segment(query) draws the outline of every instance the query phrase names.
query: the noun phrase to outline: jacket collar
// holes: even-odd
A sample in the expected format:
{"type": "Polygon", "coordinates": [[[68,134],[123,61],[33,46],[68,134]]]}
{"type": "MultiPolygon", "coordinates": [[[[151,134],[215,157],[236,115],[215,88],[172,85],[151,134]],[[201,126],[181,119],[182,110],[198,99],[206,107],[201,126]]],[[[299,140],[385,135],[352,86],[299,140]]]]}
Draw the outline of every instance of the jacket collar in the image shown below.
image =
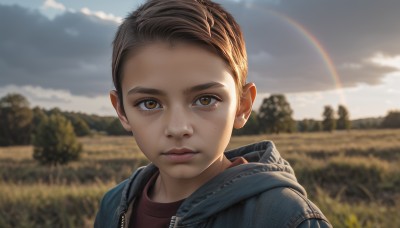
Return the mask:
{"type": "MultiPolygon", "coordinates": [[[[302,186],[298,184],[292,168],[287,161],[281,157],[272,141],[259,141],[261,142],[251,144],[224,152],[228,159],[232,159],[236,157],[244,157],[249,163],[236,166],[228,169],[213,178],[197,190],[189,197],[186,199],[177,212],[177,216],[182,224],[190,224],[191,220],[195,219],[198,221],[213,215],[244,199],[276,187],[290,187],[295,189],[302,194],[306,196],[306,192],[302,186]],[[216,200],[221,203],[215,204],[216,200]]],[[[158,169],[151,162],[148,166],[139,168],[129,179],[124,189],[120,205],[121,210],[127,210],[128,206],[141,191],[149,179],[158,169]]]]}

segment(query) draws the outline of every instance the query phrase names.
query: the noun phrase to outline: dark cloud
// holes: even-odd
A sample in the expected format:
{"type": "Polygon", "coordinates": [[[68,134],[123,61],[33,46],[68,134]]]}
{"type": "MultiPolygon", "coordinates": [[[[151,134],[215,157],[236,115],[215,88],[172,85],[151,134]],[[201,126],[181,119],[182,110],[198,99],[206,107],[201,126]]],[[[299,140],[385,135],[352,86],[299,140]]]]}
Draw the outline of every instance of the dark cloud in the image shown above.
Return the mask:
{"type": "MultiPolygon", "coordinates": [[[[231,12],[240,24],[245,35],[249,58],[249,80],[256,82],[259,92],[296,92],[329,90],[335,87],[333,76],[316,46],[303,34],[285,19],[286,15],[301,24],[318,39],[330,56],[340,76],[341,83],[346,87],[352,87],[361,83],[373,85],[379,84],[386,73],[395,70],[387,67],[381,67],[365,60],[379,52],[389,55],[400,55],[400,47],[397,42],[400,38],[400,1],[356,0],[352,1],[338,0],[332,1],[310,0],[284,0],[280,1],[248,0],[237,1],[221,0],[219,2],[231,12]],[[343,67],[343,66],[359,65],[361,67],[343,67]]],[[[111,44],[117,25],[113,23],[87,16],[80,13],[67,12],[51,20],[36,11],[31,11],[21,7],[0,5],[0,67],[1,71],[0,85],[14,84],[39,86],[49,88],[69,90],[74,94],[87,95],[105,94],[112,87],[110,74],[111,44]]]]}
{"type": "Polygon", "coordinates": [[[1,71],[0,86],[9,84],[41,86],[45,88],[64,89],[68,90],[75,94],[88,95],[105,94],[112,86],[110,72],[111,43],[117,24],[87,16],[80,13],[67,12],[51,20],[38,12],[17,6],[8,6],[0,5],[0,67],[1,71]]]}
{"type": "Polygon", "coordinates": [[[249,80],[255,81],[260,92],[296,92],[328,90],[335,88],[332,72],[328,71],[327,62],[313,43],[292,23],[288,22],[286,15],[316,37],[329,55],[344,87],[352,87],[361,83],[373,85],[379,84],[384,76],[395,69],[386,67],[382,67],[365,60],[380,52],[390,55],[400,55],[400,46],[398,42],[400,35],[400,1],[391,1],[357,0],[351,1],[339,0],[331,1],[309,0],[290,0],[274,1],[254,0],[234,2],[225,0],[220,2],[233,13],[245,34],[249,57],[249,80]],[[363,66],[356,69],[341,69],[343,64],[359,64],[363,66]],[[254,61],[259,54],[264,52],[264,60],[254,61]]]}

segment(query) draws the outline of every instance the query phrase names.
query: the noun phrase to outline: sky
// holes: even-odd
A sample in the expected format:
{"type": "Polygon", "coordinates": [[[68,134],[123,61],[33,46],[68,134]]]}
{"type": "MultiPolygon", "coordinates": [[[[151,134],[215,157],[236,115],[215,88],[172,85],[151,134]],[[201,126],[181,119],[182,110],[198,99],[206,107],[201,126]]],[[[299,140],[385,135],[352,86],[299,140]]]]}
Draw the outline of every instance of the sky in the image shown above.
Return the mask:
{"type": "MultiPolygon", "coordinates": [[[[257,111],[263,99],[273,94],[280,93],[285,94],[294,112],[293,117],[298,120],[306,118],[321,119],[324,106],[330,104],[336,111],[339,104],[345,105],[349,110],[351,119],[384,116],[391,110],[400,110],[400,25],[400,1],[384,0],[334,0],[215,0],[234,15],[245,36],[249,67],[248,81],[256,84],[258,93],[253,109],[257,111]]],[[[48,109],[55,107],[68,111],[77,111],[92,114],[116,116],[108,97],[109,91],[113,88],[111,76],[111,65],[112,41],[118,26],[128,14],[145,1],[131,0],[110,1],[102,0],[12,0],[0,0],[0,98],[9,93],[20,93],[27,97],[32,107],[39,106],[48,109]]]]}

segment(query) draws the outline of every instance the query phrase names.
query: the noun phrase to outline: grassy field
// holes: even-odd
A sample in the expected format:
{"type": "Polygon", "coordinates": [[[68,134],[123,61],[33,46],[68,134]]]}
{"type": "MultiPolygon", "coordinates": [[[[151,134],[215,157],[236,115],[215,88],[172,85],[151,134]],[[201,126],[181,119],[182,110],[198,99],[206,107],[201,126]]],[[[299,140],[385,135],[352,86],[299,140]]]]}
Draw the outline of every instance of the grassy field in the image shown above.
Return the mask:
{"type": "MultiPolygon", "coordinates": [[[[400,210],[400,130],[373,130],[344,132],[268,135],[233,137],[227,149],[263,140],[272,140],[284,158],[290,162],[300,183],[305,187],[311,199],[318,205],[335,227],[400,227],[400,218],[397,214],[400,210]]],[[[32,146],[15,147],[0,147],[0,227],[92,227],[99,200],[108,189],[127,177],[139,166],[147,164],[146,160],[131,137],[115,137],[96,136],[80,139],[84,146],[84,152],[81,160],[62,167],[52,168],[39,166],[32,158],[32,146]]]]}

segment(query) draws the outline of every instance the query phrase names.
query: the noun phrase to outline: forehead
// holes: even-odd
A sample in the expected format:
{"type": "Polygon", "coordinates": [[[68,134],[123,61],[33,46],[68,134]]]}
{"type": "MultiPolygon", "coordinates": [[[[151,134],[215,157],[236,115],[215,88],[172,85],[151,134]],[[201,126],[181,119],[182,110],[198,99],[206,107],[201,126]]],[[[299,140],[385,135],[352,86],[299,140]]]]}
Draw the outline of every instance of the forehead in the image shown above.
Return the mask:
{"type": "Polygon", "coordinates": [[[172,46],[164,42],[157,42],[142,47],[135,53],[128,57],[123,67],[122,88],[135,84],[165,81],[178,83],[189,81],[201,83],[207,80],[218,81],[234,80],[232,74],[224,60],[215,54],[205,48],[196,45],[183,43],[178,43],[172,46]]]}

